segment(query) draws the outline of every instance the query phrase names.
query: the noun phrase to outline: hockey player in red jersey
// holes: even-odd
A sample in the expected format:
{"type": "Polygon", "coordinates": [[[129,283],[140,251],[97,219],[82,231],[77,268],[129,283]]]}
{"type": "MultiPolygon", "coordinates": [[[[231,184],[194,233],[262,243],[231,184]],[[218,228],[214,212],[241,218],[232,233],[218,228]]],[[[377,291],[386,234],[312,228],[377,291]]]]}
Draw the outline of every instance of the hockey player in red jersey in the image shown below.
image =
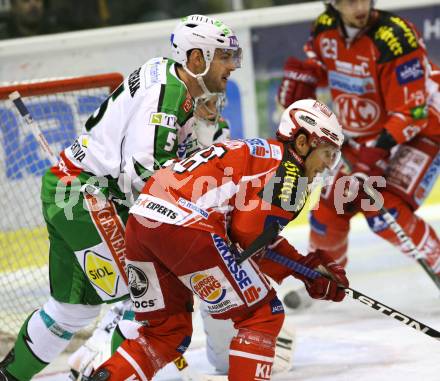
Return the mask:
{"type": "Polygon", "coordinates": [[[316,86],[328,86],[331,92],[333,105],[348,139],[342,150],[345,164],[341,164],[336,171],[333,183],[323,189],[318,208],[311,213],[310,248],[323,250],[341,264],[346,265],[350,219],[358,212],[363,212],[372,231],[400,248],[403,253],[408,253],[408,247],[401,246],[398,238],[387,224],[379,211],[365,211],[361,206],[361,197],[348,193],[349,182],[345,183],[345,193],[342,198],[336,197],[338,186],[344,188],[341,178],[350,173],[360,172],[370,176],[377,175],[386,177],[386,186],[381,191],[385,206],[396,219],[435,273],[440,275],[440,251],[439,238],[431,226],[414,213],[427,197],[437,178],[440,166],[439,144],[440,140],[440,95],[433,68],[428,59],[424,44],[412,24],[394,14],[375,9],[373,0],[335,0],[328,1],[326,11],[318,17],[314,24],[311,36],[305,47],[307,59],[304,63],[291,56],[285,63],[283,80],[279,90],[278,101],[285,107],[299,98],[315,97],[316,86]]]}
{"type": "Polygon", "coordinates": [[[313,268],[323,266],[328,272],[329,278],[323,276],[311,281],[265,258],[264,253],[237,265],[237,246],[245,249],[269,226],[275,222],[282,226],[296,217],[303,207],[309,192],[309,185],[318,174],[335,165],[339,158],[343,137],[340,126],[335,116],[325,105],[313,100],[295,102],[285,111],[278,129],[277,140],[254,139],[237,140],[216,144],[155,173],[148,182],[132,208],[126,232],[127,248],[126,260],[130,294],[137,320],[144,322],[137,339],[125,340],[113,356],[98,369],[92,379],[101,381],[135,379],[150,380],[159,369],[183,353],[190,343],[192,332],[191,316],[194,293],[205,304],[210,314],[216,319],[232,319],[238,332],[230,344],[228,378],[232,381],[269,380],[274,353],[275,341],[284,319],[283,308],[265,274],[278,282],[291,275],[303,280],[310,295],[314,298],[341,301],[345,295],[343,288],[349,286],[344,269],[318,250],[303,257],[281,236],[273,235],[269,249],[313,268]]]}

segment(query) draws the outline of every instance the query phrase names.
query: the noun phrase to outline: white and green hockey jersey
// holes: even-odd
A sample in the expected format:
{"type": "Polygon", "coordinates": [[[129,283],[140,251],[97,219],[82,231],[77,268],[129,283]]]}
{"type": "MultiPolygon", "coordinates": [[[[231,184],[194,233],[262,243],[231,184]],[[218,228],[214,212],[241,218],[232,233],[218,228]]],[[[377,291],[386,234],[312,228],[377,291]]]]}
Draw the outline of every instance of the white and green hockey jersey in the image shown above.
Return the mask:
{"type": "MultiPolygon", "coordinates": [[[[191,118],[193,114],[193,101],[185,85],[178,77],[174,60],[160,57],[150,60],[132,73],[124,81],[86,122],[81,134],[70,147],[66,148],[60,157],[67,159],[66,166],[72,165],[97,177],[105,177],[123,192],[139,191],[151,173],[167,161],[176,157],[179,149],[191,133],[191,118]]],[[[110,183],[110,188],[114,188],[110,183]]]]}

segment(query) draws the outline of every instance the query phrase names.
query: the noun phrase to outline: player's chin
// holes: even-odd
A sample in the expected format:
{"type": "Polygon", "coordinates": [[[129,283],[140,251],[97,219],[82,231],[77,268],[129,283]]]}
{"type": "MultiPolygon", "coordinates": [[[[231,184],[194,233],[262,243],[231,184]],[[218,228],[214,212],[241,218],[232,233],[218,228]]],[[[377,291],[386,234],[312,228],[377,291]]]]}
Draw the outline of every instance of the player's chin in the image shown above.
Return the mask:
{"type": "Polygon", "coordinates": [[[364,16],[356,19],[355,23],[354,23],[357,28],[361,29],[367,26],[368,22],[368,16],[364,16]]]}
{"type": "Polygon", "coordinates": [[[218,86],[217,92],[224,92],[226,88],[228,80],[224,78],[223,78],[219,81],[218,86]]]}

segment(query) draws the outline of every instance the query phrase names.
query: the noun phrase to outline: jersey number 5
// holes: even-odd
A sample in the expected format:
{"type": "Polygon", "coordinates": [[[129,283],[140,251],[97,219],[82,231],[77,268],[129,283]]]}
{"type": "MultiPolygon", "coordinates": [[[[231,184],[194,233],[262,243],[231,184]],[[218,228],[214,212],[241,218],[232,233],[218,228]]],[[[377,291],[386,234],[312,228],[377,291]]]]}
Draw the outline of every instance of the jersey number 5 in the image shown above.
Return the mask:
{"type": "Polygon", "coordinates": [[[124,83],[121,83],[121,85],[104,101],[96,112],[89,117],[85,124],[85,128],[88,132],[89,131],[98,124],[104,115],[108,107],[110,100],[115,101],[118,96],[124,91],[124,83]]]}

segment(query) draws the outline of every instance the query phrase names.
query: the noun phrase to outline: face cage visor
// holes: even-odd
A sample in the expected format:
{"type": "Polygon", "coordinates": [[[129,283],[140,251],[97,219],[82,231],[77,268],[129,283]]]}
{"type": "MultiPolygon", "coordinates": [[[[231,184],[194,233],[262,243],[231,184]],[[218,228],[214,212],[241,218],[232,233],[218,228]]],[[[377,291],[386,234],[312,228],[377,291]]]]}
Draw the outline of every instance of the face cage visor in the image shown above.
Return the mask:
{"type": "Polygon", "coordinates": [[[207,124],[217,124],[225,105],[225,93],[209,93],[195,98],[194,103],[194,117],[196,121],[202,121],[207,124]]]}
{"type": "Polygon", "coordinates": [[[224,65],[228,65],[232,63],[235,69],[241,68],[242,58],[242,48],[232,49],[215,48],[217,53],[219,58],[218,58],[224,65]]]}
{"type": "Polygon", "coordinates": [[[202,146],[206,147],[214,143],[214,137],[218,130],[218,122],[222,112],[223,112],[225,101],[225,97],[224,93],[212,93],[206,96],[197,97],[195,100],[194,111],[194,121],[193,128],[196,135],[197,139],[202,146]]]}
{"type": "Polygon", "coordinates": [[[341,158],[341,150],[332,144],[326,143],[317,146],[315,149],[319,157],[324,163],[329,170],[334,170],[338,164],[341,158]]]}

